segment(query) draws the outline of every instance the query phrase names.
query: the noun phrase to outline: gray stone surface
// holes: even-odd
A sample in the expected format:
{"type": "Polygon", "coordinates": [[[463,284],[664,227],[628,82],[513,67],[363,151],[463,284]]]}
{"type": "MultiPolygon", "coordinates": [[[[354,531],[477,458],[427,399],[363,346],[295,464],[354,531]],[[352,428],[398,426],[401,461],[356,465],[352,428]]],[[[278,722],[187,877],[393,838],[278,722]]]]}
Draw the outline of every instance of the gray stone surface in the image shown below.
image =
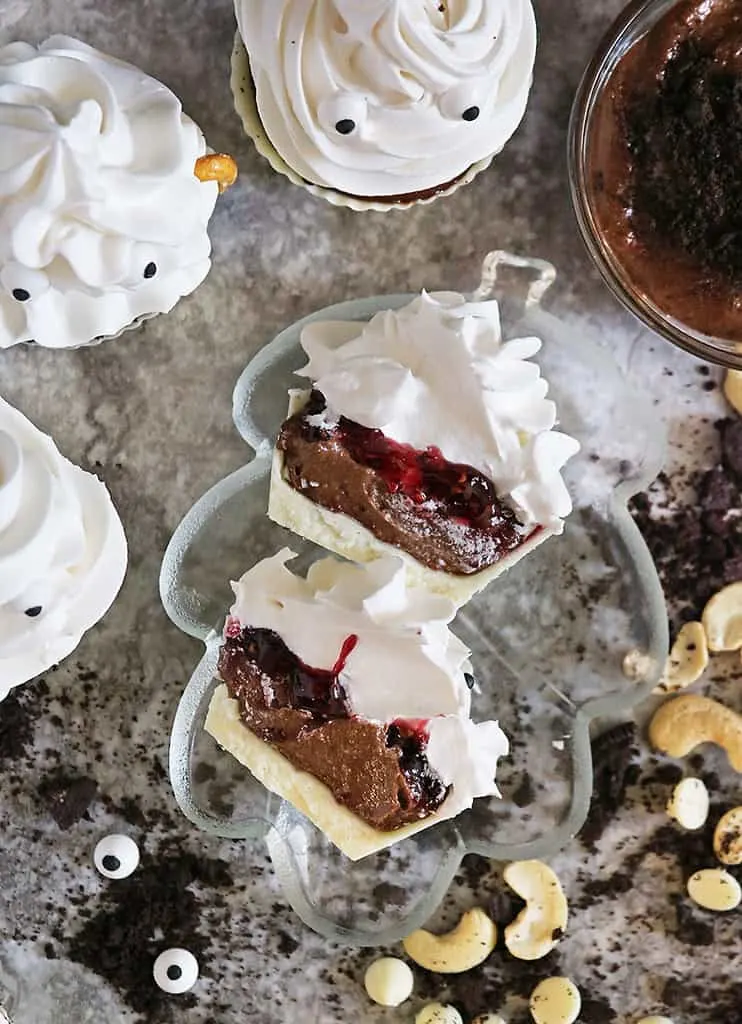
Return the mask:
{"type": "MultiPolygon", "coordinates": [[[[65,454],[104,477],[122,513],[132,551],[128,578],[115,607],[62,666],[26,688],[20,700],[35,711],[27,756],[0,759],[0,973],[19,1024],[91,1020],[237,1024],[306,1021],[409,1021],[415,1010],[372,1009],[358,984],[371,953],[343,949],[309,933],[284,903],[262,845],[221,843],[198,835],[178,816],[164,775],[169,726],[180,693],[201,651],[169,624],[158,603],[156,573],[171,530],[197,497],[246,458],[230,420],[230,389],[249,356],[282,326],[334,300],[393,291],[473,284],[483,252],[496,247],[547,257],[561,270],[552,310],[595,327],[632,375],[655,395],[672,427],[669,469],[711,457],[711,418],[722,408],[717,395],[703,391],[697,363],[652,339],[614,302],[587,261],[576,232],[567,194],[565,136],[571,100],[583,66],[621,0],[538,0],[541,43],[529,113],[516,137],[485,175],[447,201],[403,213],[355,215],[312,198],[271,172],[243,137],[228,94],[228,62],[234,26],[229,0],[39,0],[6,37],[39,40],[61,30],[139,65],[174,88],[216,149],[233,152],[241,166],[240,184],[221,200],[211,226],[215,263],[208,281],[176,310],[109,344],[69,353],[20,348],[0,353],[0,392],[55,437],[65,454]],[[199,885],[196,919],[208,942],[193,1006],[186,1009],[175,998],[139,1019],[99,975],[70,964],[65,955],[70,939],[103,904],[103,885],[89,863],[92,846],[101,835],[118,827],[134,835],[155,861],[174,848],[229,860],[236,885],[227,900],[215,886],[199,885]],[[59,770],[94,777],[100,789],[87,817],[66,832],[57,828],[38,792],[45,780],[59,770]]],[[[417,995],[458,998],[470,1013],[502,1009],[510,1024],[526,1020],[524,994],[548,973],[569,973],[584,991],[586,1022],[628,1024],[651,1012],[667,1012],[677,1024],[736,1024],[742,1017],[742,990],[738,978],[742,931],[739,911],[720,920],[694,915],[709,927],[694,931],[672,902],[683,886],[677,855],[652,853],[669,787],[657,781],[630,789],[629,801],[592,854],[575,841],[556,861],[574,911],[558,956],[538,965],[507,964],[501,954],[463,983],[420,977],[417,995]],[[599,883],[620,872],[612,891],[599,883]]],[[[489,902],[501,890],[496,867],[468,858],[441,913],[441,922],[471,902],[489,902]]],[[[698,868],[713,863],[710,846],[697,843],[698,868]]],[[[719,787],[733,787],[730,769],[719,760],[719,787]]],[[[185,934],[160,936],[167,943],[189,945],[185,934]]],[[[113,931],[102,946],[121,943],[113,931]]]]}

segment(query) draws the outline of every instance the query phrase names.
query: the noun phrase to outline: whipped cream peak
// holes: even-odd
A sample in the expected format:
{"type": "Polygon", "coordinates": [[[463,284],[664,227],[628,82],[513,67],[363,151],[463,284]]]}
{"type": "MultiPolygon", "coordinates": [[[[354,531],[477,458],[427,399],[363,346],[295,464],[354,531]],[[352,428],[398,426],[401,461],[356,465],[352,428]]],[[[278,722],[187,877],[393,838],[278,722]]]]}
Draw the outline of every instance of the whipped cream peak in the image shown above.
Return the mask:
{"type": "Polygon", "coordinates": [[[54,443],[13,407],[0,399],[0,701],[12,687],[27,681],[62,660],[76,648],[83,634],[104,615],[118,592],[124,578],[127,556],[124,532],[105,486],[96,478],[73,465],[60,454],[54,443]]]}
{"type": "Polygon", "coordinates": [[[296,553],[286,548],[260,562],[232,584],[235,595],[228,630],[235,621],[242,627],[269,629],[277,633],[292,652],[312,668],[331,669],[350,636],[356,637],[339,677],[353,714],[384,725],[403,718],[427,721],[426,755],[433,770],[451,790],[438,816],[449,817],[470,806],[473,798],[498,793],[494,782],[498,759],[508,753],[509,742],[496,721],[474,724],[469,717],[472,697],[464,674],[471,672],[468,648],[447,628],[456,611],[450,601],[406,585],[404,561],[392,555],[362,566],[329,558],[314,562],[304,578],[294,575],[286,566],[296,553]]]}
{"type": "Polygon", "coordinates": [[[459,0],[446,4],[422,0],[235,0],[239,28],[249,55],[261,119],[271,142],[287,163],[307,181],[358,196],[412,195],[452,182],[475,163],[499,151],[518,126],[524,112],[530,87],[536,46],[536,25],[530,0],[459,0]]]}
{"type": "Polygon", "coordinates": [[[168,88],[134,67],[66,36],[54,36],[38,47],[18,42],[0,48],[0,349],[25,340],[56,348],[80,345],[117,333],[141,317],[168,311],[203,280],[211,266],[207,226],[219,191],[216,182],[201,183],[193,172],[197,161],[207,150],[201,130],[184,114],[179,100],[168,88]]]}
{"type": "Polygon", "coordinates": [[[500,496],[509,498],[526,528],[541,525],[557,531],[573,506],[560,470],[579,449],[579,442],[556,429],[557,405],[547,397],[548,386],[537,363],[530,361],[542,348],[539,338],[521,338],[503,342],[498,303],[494,300],[470,303],[456,293],[423,294],[401,309],[381,311],[368,322],[315,322],[304,327],[300,341],[310,360],[299,374],[309,378],[326,399],[329,419],[341,415],[419,450],[437,447],[449,462],[471,465],[492,480],[500,496]]]}

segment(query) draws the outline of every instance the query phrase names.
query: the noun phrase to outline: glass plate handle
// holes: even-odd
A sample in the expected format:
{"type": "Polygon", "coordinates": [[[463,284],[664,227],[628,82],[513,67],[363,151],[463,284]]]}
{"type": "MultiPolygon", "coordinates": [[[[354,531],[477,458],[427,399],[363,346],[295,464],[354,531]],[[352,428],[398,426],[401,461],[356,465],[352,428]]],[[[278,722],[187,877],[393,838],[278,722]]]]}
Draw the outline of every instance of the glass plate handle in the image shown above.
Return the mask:
{"type": "Polygon", "coordinates": [[[470,297],[474,302],[498,297],[500,269],[504,267],[513,269],[530,271],[536,275],[527,287],[524,303],[526,309],[540,305],[544,296],[554,283],[557,276],[556,268],[546,260],[530,257],[525,257],[502,250],[494,250],[485,256],[482,265],[480,284],[470,297]]]}

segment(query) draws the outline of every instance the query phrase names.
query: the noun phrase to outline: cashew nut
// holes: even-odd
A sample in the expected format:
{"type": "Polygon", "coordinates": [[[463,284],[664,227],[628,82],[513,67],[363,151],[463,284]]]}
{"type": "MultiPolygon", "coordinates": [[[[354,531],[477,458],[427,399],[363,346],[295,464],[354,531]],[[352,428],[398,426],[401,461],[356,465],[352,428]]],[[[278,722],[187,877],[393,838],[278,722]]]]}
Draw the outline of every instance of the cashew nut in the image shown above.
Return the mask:
{"type": "Polygon", "coordinates": [[[202,182],[217,181],[219,193],[223,193],[234,184],[238,176],[237,164],[232,157],[226,154],[214,154],[205,154],[196,160],[194,171],[195,176],[202,182]]]}
{"type": "Polygon", "coordinates": [[[414,980],[412,972],[407,964],[398,958],[384,957],[372,963],[365,972],[364,983],[366,991],[371,1000],[380,1005],[390,1007],[398,1006],[409,998],[413,990],[414,980]]]}
{"type": "Polygon", "coordinates": [[[481,908],[473,908],[464,913],[457,926],[447,934],[437,935],[421,929],[414,932],[404,940],[403,945],[406,952],[413,961],[425,969],[439,973],[460,973],[478,966],[490,955],[497,941],[497,929],[495,924],[481,908]]]}
{"type": "Polygon", "coordinates": [[[667,813],[673,818],[684,828],[688,830],[698,830],[706,823],[709,811],[709,793],[703,781],[698,778],[689,777],[681,780],[675,787],[672,795],[667,805],[667,813]]]}
{"type": "Polygon", "coordinates": [[[644,1018],[636,1024],[673,1024],[673,1021],[669,1018],[665,1016],[660,1016],[655,1015],[644,1018]]]}
{"type": "Polygon", "coordinates": [[[736,807],[723,815],[716,828],[713,842],[714,850],[719,861],[727,865],[737,865],[742,864],[742,807],[736,807]]]}
{"type": "Polygon", "coordinates": [[[703,908],[719,912],[726,912],[736,909],[742,901],[742,890],[736,879],[724,869],[714,868],[701,870],[692,875],[687,885],[689,895],[693,901],[703,908]]]}
{"type": "Polygon", "coordinates": [[[422,1008],[415,1017],[415,1024],[463,1024],[462,1018],[458,1011],[452,1006],[438,1003],[431,1003],[422,1008]]]}
{"type": "Polygon", "coordinates": [[[723,387],[724,393],[729,403],[738,413],[742,414],[742,371],[731,369],[727,371],[723,387]]]}
{"type": "Polygon", "coordinates": [[[571,980],[565,977],[551,977],[539,983],[533,991],[530,998],[530,1011],[535,1024],[573,1024],[579,1015],[581,1008],[581,999],[580,992],[571,980]]]}
{"type": "Polygon", "coordinates": [[[503,876],[505,881],[527,904],[517,917],[505,930],[505,944],[511,955],[524,960],[537,960],[549,954],[566,929],[568,912],[567,903],[558,878],[548,865],[536,860],[508,863],[503,876]]]}
{"type": "Polygon", "coordinates": [[[701,622],[688,622],[679,631],[668,657],[662,677],[655,692],[674,692],[684,688],[698,680],[708,666],[708,650],[706,633],[701,622]]]}
{"type": "Polygon", "coordinates": [[[651,721],[649,728],[649,740],[655,748],[673,757],[683,757],[701,743],[711,742],[723,747],[726,751],[731,765],[737,771],[742,772],[742,716],[714,700],[698,695],[684,695],[665,702],[657,711],[651,721]]]}
{"type": "Polygon", "coordinates": [[[709,649],[714,652],[738,650],[742,647],[742,581],[725,586],[709,600],[702,613],[702,622],[707,638],[709,649]]]}

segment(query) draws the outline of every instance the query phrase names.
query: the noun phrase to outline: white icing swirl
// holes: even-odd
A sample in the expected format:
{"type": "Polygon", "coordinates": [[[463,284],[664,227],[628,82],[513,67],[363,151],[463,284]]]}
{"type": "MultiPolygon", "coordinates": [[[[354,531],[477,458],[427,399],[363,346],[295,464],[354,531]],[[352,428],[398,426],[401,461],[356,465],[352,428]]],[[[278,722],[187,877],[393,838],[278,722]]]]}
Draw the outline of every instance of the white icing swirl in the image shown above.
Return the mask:
{"type": "Polygon", "coordinates": [[[105,486],[94,476],[73,465],[61,455],[51,439],[0,398],[0,701],[11,688],[32,678],[62,660],[77,647],[83,634],[103,616],[119,591],[126,570],[127,552],[123,529],[105,486]]]}
{"type": "Polygon", "coordinates": [[[472,723],[470,717],[471,695],[463,673],[471,671],[468,648],[447,628],[457,609],[448,599],[406,586],[404,562],[392,556],[362,566],[327,558],[313,563],[305,579],[292,574],[285,564],[296,555],[287,549],[258,563],[233,585],[235,601],[230,614],[240,625],[273,630],[302,661],[318,669],[332,669],[348,636],[358,637],[339,677],[355,715],[384,724],[401,718],[429,720],[427,755],[432,768],[453,790],[442,807],[443,816],[451,816],[470,805],[474,797],[498,793],[494,782],[498,758],[508,753],[508,740],[496,722],[472,723]]]}
{"type": "Polygon", "coordinates": [[[529,361],[541,349],[540,339],[526,338],[503,342],[497,301],[470,303],[454,293],[423,294],[402,309],[379,312],[368,323],[318,322],[305,326],[300,340],[310,360],[299,374],[309,377],[326,398],[331,416],[342,415],[367,427],[379,429],[390,439],[421,450],[437,446],[449,462],[468,464],[482,471],[494,484],[500,497],[509,497],[524,526],[542,525],[560,531],[563,519],[571,510],[571,500],[559,470],[579,449],[578,441],[554,429],[557,417],[556,403],[546,398],[548,385],[536,363],[529,361]]]}
{"type": "Polygon", "coordinates": [[[216,182],[202,183],[194,175],[195,162],[207,150],[201,130],[183,112],[179,100],[167,87],[137,69],[65,36],[54,36],[37,48],[18,42],[0,48],[0,349],[29,339],[51,348],[75,346],[115,334],[142,316],[169,311],[182,296],[194,290],[210,270],[210,248],[207,227],[219,191],[216,182]]]}
{"type": "Polygon", "coordinates": [[[530,0],[380,0],[235,0],[239,27],[249,55],[261,120],[270,140],[285,161],[307,181],[358,196],[410,195],[452,182],[475,163],[500,151],[525,114],[536,48],[536,25],[530,0]]]}

